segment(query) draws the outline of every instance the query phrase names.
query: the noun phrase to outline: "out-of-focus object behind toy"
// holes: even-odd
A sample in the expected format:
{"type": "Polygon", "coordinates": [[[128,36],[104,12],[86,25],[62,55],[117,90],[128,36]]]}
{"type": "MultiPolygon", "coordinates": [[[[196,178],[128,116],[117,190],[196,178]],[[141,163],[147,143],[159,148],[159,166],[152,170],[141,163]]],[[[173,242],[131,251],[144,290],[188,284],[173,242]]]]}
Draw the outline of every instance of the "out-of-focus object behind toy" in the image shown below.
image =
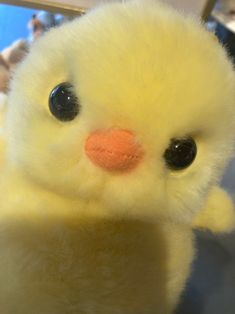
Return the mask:
{"type": "MultiPolygon", "coordinates": [[[[48,11],[60,13],[68,15],[77,15],[82,14],[86,11],[99,4],[106,1],[100,0],[46,0],[42,1],[36,0],[4,0],[0,2],[2,2],[15,5],[39,9],[48,10],[48,11]]],[[[216,1],[217,0],[162,0],[163,2],[168,3],[177,8],[186,12],[189,12],[198,15],[205,19],[208,17],[216,1]]],[[[118,2],[122,2],[124,0],[115,0],[118,2]]],[[[141,0],[144,2],[146,0],[141,0]]]]}
{"type": "Polygon", "coordinates": [[[19,63],[24,57],[27,53],[29,48],[29,45],[26,40],[22,39],[19,39],[12,43],[12,45],[6,48],[2,51],[2,55],[7,64],[10,69],[14,69],[17,63],[19,63]]]}
{"type": "Polygon", "coordinates": [[[235,1],[233,0],[221,0],[219,1],[218,1],[216,6],[212,13],[212,18],[216,24],[216,33],[219,39],[223,44],[228,51],[230,56],[233,58],[235,64],[235,1]]]}
{"type": "Polygon", "coordinates": [[[33,14],[31,19],[28,24],[28,28],[31,30],[32,34],[32,39],[34,40],[41,36],[43,33],[45,28],[43,23],[39,20],[36,14],[33,14]]]}
{"type": "Polygon", "coordinates": [[[1,53],[0,56],[0,94],[1,92],[5,93],[7,90],[8,83],[10,75],[9,74],[9,68],[7,63],[4,59],[1,53]]]}
{"type": "Polygon", "coordinates": [[[28,27],[30,31],[29,41],[31,42],[35,40],[39,37],[44,34],[44,32],[48,30],[53,27],[58,26],[62,24],[66,21],[70,20],[74,17],[72,16],[66,16],[59,14],[53,14],[49,12],[45,11],[40,11],[37,13],[33,14],[32,19],[28,22],[28,27]]]}
{"type": "Polygon", "coordinates": [[[26,40],[20,39],[14,42],[13,42],[11,46],[7,47],[1,52],[0,53],[0,93],[2,93],[6,94],[7,92],[12,70],[14,70],[16,66],[24,57],[27,53],[29,48],[29,46],[26,40]]]}

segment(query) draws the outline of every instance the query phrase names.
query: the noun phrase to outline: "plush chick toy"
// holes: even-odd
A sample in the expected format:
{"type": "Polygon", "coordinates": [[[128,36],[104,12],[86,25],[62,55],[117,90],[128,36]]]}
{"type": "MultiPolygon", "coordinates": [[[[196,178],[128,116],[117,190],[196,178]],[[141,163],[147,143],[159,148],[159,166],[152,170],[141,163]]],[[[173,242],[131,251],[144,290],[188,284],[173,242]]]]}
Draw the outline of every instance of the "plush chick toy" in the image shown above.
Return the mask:
{"type": "Polygon", "coordinates": [[[0,169],[2,168],[5,162],[5,142],[4,125],[5,116],[7,104],[7,98],[8,98],[6,94],[0,92],[0,169]]]}
{"type": "Polygon", "coordinates": [[[185,17],[164,5],[154,2],[131,1],[124,3],[109,3],[98,8],[79,19],[51,31],[35,43],[26,59],[18,66],[11,87],[6,123],[7,149],[7,164],[2,171],[0,225],[0,313],[10,314],[171,314],[176,306],[190,271],[190,265],[194,255],[193,228],[199,227],[222,232],[232,229],[234,224],[233,206],[228,196],[216,185],[231,154],[235,131],[235,79],[232,65],[215,38],[193,18],[185,17]]]}

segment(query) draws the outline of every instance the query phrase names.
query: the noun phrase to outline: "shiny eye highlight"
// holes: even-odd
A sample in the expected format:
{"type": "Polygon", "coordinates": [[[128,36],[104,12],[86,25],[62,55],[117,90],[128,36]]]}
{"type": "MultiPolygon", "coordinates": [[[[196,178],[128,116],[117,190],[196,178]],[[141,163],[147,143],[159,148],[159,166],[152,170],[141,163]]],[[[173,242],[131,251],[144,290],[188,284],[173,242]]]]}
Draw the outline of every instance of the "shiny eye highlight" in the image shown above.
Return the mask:
{"type": "Polygon", "coordinates": [[[164,158],[166,163],[168,167],[169,168],[173,170],[181,170],[190,166],[193,162],[196,156],[197,152],[197,147],[195,142],[193,138],[189,137],[187,138],[183,138],[179,139],[175,138],[171,140],[169,147],[166,150],[164,154],[164,158]]]}
{"type": "Polygon", "coordinates": [[[80,110],[79,100],[73,91],[73,87],[70,83],[66,82],[64,82],[54,87],[49,96],[49,108],[51,112],[58,120],[63,121],[70,121],[74,119],[78,114],[80,110]]]}

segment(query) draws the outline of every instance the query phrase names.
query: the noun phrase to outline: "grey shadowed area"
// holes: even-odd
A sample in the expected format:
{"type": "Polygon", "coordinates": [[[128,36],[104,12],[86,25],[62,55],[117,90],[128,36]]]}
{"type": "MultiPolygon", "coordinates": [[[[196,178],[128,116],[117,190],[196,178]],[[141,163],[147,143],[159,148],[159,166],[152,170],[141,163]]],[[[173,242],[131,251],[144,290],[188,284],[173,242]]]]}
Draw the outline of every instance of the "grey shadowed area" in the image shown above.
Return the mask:
{"type": "MultiPolygon", "coordinates": [[[[197,243],[197,257],[193,265],[193,270],[190,278],[188,282],[186,290],[177,309],[176,314],[235,314],[235,232],[229,235],[214,236],[209,233],[203,232],[196,232],[197,243]]],[[[235,202],[235,158],[229,165],[226,170],[221,184],[229,193],[235,202]]]]}

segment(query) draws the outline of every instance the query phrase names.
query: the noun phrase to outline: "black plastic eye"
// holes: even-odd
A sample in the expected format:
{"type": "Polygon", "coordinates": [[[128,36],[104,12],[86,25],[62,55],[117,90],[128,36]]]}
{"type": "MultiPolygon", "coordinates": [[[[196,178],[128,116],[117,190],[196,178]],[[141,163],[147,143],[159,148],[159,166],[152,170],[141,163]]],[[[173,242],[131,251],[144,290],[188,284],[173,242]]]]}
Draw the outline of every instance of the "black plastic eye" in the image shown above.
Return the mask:
{"type": "Polygon", "coordinates": [[[190,138],[172,139],[170,144],[169,146],[166,150],[164,154],[164,157],[168,167],[171,169],[176,170],[180,170],[185,168],[191,165],[193,162],[196,156],[197,152],[197,147],[195,142],[192,138],[188,137],[190,138]]]}
{"type": "Polygon", "coordinates": [[[77,96],[74,94],[72,85],[70,83],[64,82],[54,87],[49,96],[49,107],[52,114],[58,119],[62,121],[70,121],[72,120],[78,115],[80,108],[79,102],[77,96]]]}

